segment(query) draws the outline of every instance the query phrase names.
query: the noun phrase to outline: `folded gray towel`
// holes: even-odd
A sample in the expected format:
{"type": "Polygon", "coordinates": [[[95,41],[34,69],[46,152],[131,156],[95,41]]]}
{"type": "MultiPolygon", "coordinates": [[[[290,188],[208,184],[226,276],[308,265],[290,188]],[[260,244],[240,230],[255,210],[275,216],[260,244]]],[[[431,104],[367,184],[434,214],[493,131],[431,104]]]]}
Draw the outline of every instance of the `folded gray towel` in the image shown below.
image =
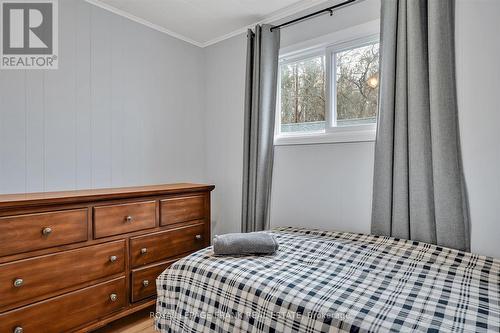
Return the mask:
{"type": "Polygon", "coordinates": [[[216,236],[213,241],[213,249],[215,255],[239,255],[262,254],[272,254],[278,250],[279,245],[273,235],[263,232],[253,232],[251,233],[233,233],[216,236]]]}

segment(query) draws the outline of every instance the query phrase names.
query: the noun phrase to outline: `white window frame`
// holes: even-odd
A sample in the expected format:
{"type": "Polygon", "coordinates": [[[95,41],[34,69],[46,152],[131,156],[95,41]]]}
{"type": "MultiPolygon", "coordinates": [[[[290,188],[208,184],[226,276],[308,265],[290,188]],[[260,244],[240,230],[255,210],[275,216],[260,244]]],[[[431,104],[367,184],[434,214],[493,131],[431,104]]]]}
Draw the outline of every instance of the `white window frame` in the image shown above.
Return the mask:
{"type": "Polygon", "coordinates": [[[375,140],[377,123],[335,127],[336,117],[336,79],[334,71],[336,66],[333,54],[343,51],[379,42],[379,19],[364,24],[323,36],[307,42],[293,45],[280,50],[280,59],[278,71],[278,86],[276,112],[274,145],[283,145],[317,144],[326,143],[362,142],[375,140]],[[288,133],[280,133],[281,127],[281,79],[280,70],[282,64],[310,58],[319,55],[325,55],[325,73],[327,78],[325,84],[326,109],[325,118],[325,131],[296,132],[288,133]]]}

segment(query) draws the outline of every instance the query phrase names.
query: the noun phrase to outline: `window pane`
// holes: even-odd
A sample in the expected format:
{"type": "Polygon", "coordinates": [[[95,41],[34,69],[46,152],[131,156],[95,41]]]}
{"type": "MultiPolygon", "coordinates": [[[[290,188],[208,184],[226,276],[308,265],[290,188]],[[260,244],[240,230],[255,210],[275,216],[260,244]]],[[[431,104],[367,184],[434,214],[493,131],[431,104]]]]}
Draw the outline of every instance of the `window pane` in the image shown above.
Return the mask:
{"type": "Polygon", "coordinates": [[[336,116],[337,126],[343,126],[356,125],[376,122],[377,104],[378,99],[379,55],[379,43],[369,45],[345,51],[339,52],[335,54],[336,71],[336,116]]]}
{"type": "Polygon", "coordinates": [[[325,127],[325,56],[319,56],[294,62],[280,65],[281,79],[281,133],[294,132],[324,131],[325,127]]]}

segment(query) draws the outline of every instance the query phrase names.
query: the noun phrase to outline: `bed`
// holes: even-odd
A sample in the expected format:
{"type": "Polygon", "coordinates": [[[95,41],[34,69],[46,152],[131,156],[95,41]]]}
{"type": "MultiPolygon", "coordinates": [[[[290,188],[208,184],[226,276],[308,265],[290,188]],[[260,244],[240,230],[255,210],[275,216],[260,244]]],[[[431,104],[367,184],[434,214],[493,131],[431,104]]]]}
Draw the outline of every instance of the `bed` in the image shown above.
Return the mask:
{"type": "Polygon", "coordinates": [[[423,243],[392,238],[350,233],[330,232],[288,227],[271,230],[280,243],[280,250],[275,255],[243,257],[216,257],[210,247],[179,260],[157,278],[157,310],[155,325],[162,332],[403,332],[415,331],[436,332],[500,332],[500,260],[423,243]]]}

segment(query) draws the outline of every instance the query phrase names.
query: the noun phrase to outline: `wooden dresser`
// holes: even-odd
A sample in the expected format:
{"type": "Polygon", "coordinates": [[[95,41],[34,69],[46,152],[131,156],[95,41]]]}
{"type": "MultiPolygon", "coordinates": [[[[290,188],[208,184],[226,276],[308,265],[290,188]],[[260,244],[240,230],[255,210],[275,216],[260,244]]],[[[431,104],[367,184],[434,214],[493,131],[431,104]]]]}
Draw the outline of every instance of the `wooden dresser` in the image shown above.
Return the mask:
{"type": "Polygon", "coordinates": [[[155,304],[156,277],[172,263],[185,255],[210,245],[210,193],[215,186],[194,184],[172,184],[138,187],[13,195],[0,195],[0,333],[87,332],[134,312],[155,304]]]}

